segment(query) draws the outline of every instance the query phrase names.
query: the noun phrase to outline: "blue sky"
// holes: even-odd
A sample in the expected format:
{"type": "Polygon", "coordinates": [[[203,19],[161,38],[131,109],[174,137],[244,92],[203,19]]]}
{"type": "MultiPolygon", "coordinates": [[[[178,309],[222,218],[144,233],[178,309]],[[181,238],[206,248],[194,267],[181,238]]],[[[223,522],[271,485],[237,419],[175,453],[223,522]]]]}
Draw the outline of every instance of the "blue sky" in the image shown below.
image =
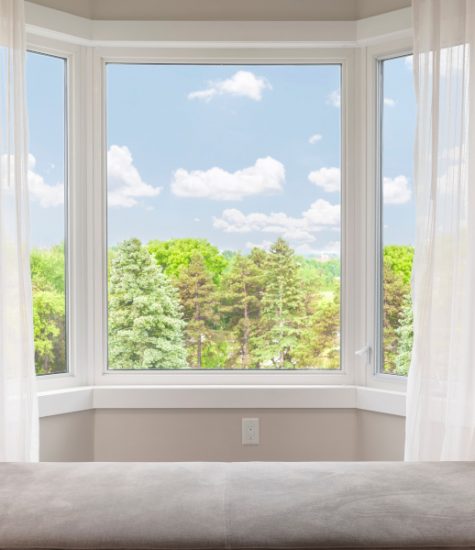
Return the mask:
{"type": "MultiPolygon", "coordinates": [[[[340,68],[334,65],[267,66],[191,65],[138,65],[112,64],[107,66],[107,127],[109,186],[108,234],[111,245],[133,236],[143,240],[188,237],[205,237],[222,250],[248,250],[253,245],[264,246],[283,235],[301,254],[318,257],[338,254],[339,226],[340,110],[339,106],[340,68]]],[[[27,72],[30,133],[33,245],[46,246],[62,240],[63,231],[62,184],[64,180],[64,63],[57,59],[29,53],[27,72]]],[[[384,153],[383,160],[387,201],[384,210],[386,242],[412,242],[413,210],[411,193],[412,139],[408,138],[408,128],[413,128],[415,116],[411,71],[404,59],[385,63],[384,153]]]]}

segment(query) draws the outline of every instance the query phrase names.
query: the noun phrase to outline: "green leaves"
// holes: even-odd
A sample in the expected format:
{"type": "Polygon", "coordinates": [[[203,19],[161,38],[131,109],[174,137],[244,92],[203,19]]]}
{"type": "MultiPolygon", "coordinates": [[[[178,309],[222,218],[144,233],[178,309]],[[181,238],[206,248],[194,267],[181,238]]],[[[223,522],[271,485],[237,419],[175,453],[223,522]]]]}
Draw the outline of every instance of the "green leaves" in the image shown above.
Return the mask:
{"type": "Polygon", "coordinates": [[[171,282],[138,239],[130,239],[120,244],[115,250],[110,272],[109,295],[109,369],[177,369],[187,367],[183,332],[185,325],[177,293],[171,282]]]}

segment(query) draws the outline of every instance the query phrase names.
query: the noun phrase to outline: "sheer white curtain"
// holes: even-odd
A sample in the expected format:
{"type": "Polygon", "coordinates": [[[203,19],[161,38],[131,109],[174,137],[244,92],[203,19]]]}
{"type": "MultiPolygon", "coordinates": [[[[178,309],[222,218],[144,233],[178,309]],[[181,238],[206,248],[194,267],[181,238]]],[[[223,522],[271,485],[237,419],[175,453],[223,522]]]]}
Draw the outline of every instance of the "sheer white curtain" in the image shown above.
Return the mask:
{"type": "Polygon", "coordinates": [[[38,459],[38,421],[34,368],[32,308],[29,256],[29,240],[27,170],[27,124],[25,94],[25,37],[23,0],[0,0],[0,461],[34,461],[38,459]]]}
{"type": "Polygon", "coordinates": [[[475,0],[413,0],[414,48],[414,74],[418,106],[415,160],[415,180],[417,221],[413,288],[414,322],[414,347],[408,383],[405,460],[475,460],[475,0]]]}

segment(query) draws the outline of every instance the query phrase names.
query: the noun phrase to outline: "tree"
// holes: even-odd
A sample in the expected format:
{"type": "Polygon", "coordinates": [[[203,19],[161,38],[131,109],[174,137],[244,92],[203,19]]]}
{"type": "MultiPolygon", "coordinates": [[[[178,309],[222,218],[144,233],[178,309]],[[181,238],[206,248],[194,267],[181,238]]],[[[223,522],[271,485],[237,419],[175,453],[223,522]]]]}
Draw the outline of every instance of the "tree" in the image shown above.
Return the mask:
{"type": "Polygon", "coordinates": [[[184,266],[180,271],[180,276],[177,282],[186,322],[186,333],[189,361],[194,368],[201,368],[205,366],[203,362],[203,348],[212,344],[216,336],[215,331],[215,326],[218,321],[218,317],[216,313],[217,299],[217,289],[212,277],[208,270],[204,259],[198,252],[191,256],[189,264],[184,266]]]}
{"type": "Polygon", "coordinates": [[[65,283],[64,244],[59,244],[47,249],[33,249],[30,256],[33,302],[34,337],[35,347],[35,366],[38,374],[45,374],[65,372],[66,368],[66,333],[65,310],[65,283]]]}
{"type": "Polygon", "coordinates": [[[400,316],[399,325],[396,330],[396,334],[398,339],[397,350],[397,354],[395,362],[395,373],[402,376],[407,376],[410,367],[413,343],[413,312],[411,295],[407,293],[400,316]]]}
{"type": "Polygon", "coordinates": [[[302,326],[303,306],[302,300],[303,296],[298,273],[299,267],[293,251],[283,238],[279,238],[271,247],[266,257],[264,277],[264,291],[262,299],[262,309],[257,354],[260,360],[264,365],[269,363],[276,368],[291,368],[295,367],[294,351],[299,341],[300,330],[302,326]]]}
{"type": "Polygon", "coordinates": [[[178,278],[180,274],[181,270],[189,266],[193,256],[200,255],[206,269],[211,275],[215,283],[219,282],[220,278],[228,263],[227,259],[221,254],[219,250],[205,239],[186,238],[182,239],[173,239],[166,241],[151,240],[148,244],[148,249],[158,264],[162,267],[165,274],[174,278],[178,278]]]}
{"type": "Polygon", "coordinates": [[[167,277],[155,263],[146,248],[143,247],[138,239],[131,239],[123,242],[116,248],[115,255],[111,266],[109,296],[109,358],[112,369],[150,369],[154,368],[167,369],[183,368],[187,366],[183,335],[184,323],[177,293],[167,277]]]}
{"type": "Polygon", "coordinates": [[[252,363],[251,348],[251,341],[255,335],[256,324],[260,311],[260,303],[263,287],[263,274],[254,261],[252,254],[247,257],[237,253],[233,259],[229,269],[224,275],[223,284],[222,312],[226,315],[227,326],[233,336],[233,340],[237,344],[237,348],[230,358],[233,367],[237,356],[239,358],[239,367],[245,369],[250,368],[252,363]]]}
{"type": "Polygon", "coordinates": [[[299,365],[304,368],[338,369],[340,365],[340,294],[338,286],[330,296],[318,293],[314,298],[310,306],[310,311],[301,334],[301,338],[296,350],[296,355],[299,365]]]}
{"type": "Polygon", "coordinates": [[[65,342],[65,299],[64,294],[59,293],[51,289],[45,288],[42,289],[34,286],[33,293],[33,315],[34,331],[35,353],[35,364],[37,374],[48,374],[62,372],[66,371],[65,342]]]}
{"type": "Polygon", "coordinates": [[[385,265],[395,273],[401,275],[403,282],[409,285],[411,278],[414,253],[414,249],[412,246],[400,245],[386,245],[384,248],[384,259],[385,265]]]}
{"type": "Polygon", "coordinates": [[[389,262],[385,259],[383,269],[383,286],[384,294],[383,317],[384,345],[384,368],[386,372],[394,373],[396,369],[396,360],[398,344],[398,336],[397,331],[406,297],[408,293],[408,284],[404,282],[403,276],[399,273],[394,272],[389,262]]]}

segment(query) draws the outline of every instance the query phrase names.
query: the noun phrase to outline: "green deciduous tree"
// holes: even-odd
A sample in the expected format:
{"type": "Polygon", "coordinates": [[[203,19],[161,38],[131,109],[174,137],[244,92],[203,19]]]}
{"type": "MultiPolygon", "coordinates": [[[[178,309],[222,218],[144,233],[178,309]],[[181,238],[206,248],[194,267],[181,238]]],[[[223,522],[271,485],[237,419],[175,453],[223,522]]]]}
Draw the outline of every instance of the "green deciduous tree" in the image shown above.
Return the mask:
{"type": "Polygon", "coordinates": [[[181,239],[173,239],[166,241],[151,240],[148,244],[148,250],[167,275],[177,278],[180,274],[181,270],[189,266],[192,259],[195,255],[200,255],[206,269],[212,276],[215,283],[218,283],[224,270],[228,263],[227,259],[221,254],[219,250],[205,239],[185,238],[181,239]]]}
{"type": "Polygon", "coordinates": [[[65,279],[64,244],[59,244],[47,249],[33,249],[30,256],[33,298],[33,311],[36,370],[38,374],[48,374],[66,371],[66,337],[65,314],[65,279]]]}
{"type": "Polygon", "coordinates": [[[186,324],[186,333],[189,363],[192,367],[197,368],[207,367],[203,360],[204,351],[210,353],[209,349],[216,339],[216,326],[219,319],[215,309],[219,306],[217,288],[201,254],[196,253],[191,256],[190,262],[181,269],[178,281],[178,286],[186,324]]]}
{"type": "Polygon", "coordinates": [[[138,239],[131,239],[123,242],[116,248],[111,267],[109,295],[109,357],[110,367],[116,369],[150,369],[154,368],[169,369],[186,367],[186,354],[183,335],[184,323],[177,293],[167,277],[153,260],[146,248],[143,247],[138,239]]]}

